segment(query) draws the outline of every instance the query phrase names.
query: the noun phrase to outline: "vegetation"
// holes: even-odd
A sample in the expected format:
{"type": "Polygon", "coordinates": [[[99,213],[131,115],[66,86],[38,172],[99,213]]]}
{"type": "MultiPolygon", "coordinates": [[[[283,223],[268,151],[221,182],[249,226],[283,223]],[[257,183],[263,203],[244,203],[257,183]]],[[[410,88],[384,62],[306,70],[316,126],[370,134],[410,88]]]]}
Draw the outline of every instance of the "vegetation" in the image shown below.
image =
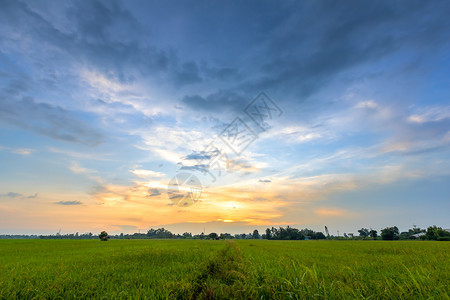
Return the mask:
{"type": "MultiPolygon", "coordinates": [[[[400,233],[397,227],[388,227],[381,230],[381,235],[379,238],[377,230],[362,228],[358,230],[359,236],[355,236],[350,233],[344,233],[343,237],[330,235],[327,226],[325,226],[325,234],[321,232],[317,232],[306,228],[300,230],[289,226],[276,228],[274,227],[265,229],[265,234],[260,235],[257,229],[250,233],[245,233],[232,235],[229,233],[214,233],[207,234],[203,233],[195,235],[189,232],[181,234],[175,234],[164,228],[151,229],[144,233],[109,235],[104,231],[98,236],[102,241],[102,235],[104,240],[113,239],[214,239],[260,239],[279,240],[332,239],[352,239],[413,240],[419,239],[424,240],[450,241],[450,231],[434,225],[427,228],[427,230],[415,227],[405,232],[400,233]]],[[[0,239],[94,239],[97,237],[91,233],[78,234],[78,232],[74,234],[66,234],[62,235],[58,233],[55,235],[0,235],[0,239]]]]}
{"type": "Polygon", "coordinates": [[[99,235],[100,240],[103,241],[108,241],[109,239],[108,233],[106,231],[102,231],[99,235]]]}
{"type": "Polygon", "coordinates": [[[426,235],[425,234],[426,239],[431,240],[446,241],[450,241],[450,232],[447,231],[442,229],[441,227],[431,226],[427,228],[426,235]]]}
{"type": "Polygon", "coordinates": [[[326,239],[326,236],[321,232],[316,232],[312,230],[308,229],[299,230],[288,226],[285,228],[281,227],[277,228],[272,227],[271,229],[267,228],[266,233],[263,238],[271,240],[294,240],[315,239],[326,239]]]}
{"type": "Polygon", "coordinates": [[[93,298],[194,299],[300,299],[311,298],[352,299],[356,298],[387,299],[449,299],[450,265],[450,243],[411,241],[350,241],[342,242],[334,240],[310,241],[270,241],[258,239],[225,241],[219,240],[113,240],[103,243],[98,240],[0,240],[0,299],[55,299],[93,298]]]}
{"type": "Polygon", "coordinates": [[[388,227],[382,230],[381,233],[381,238],[384,240],[398,240],[399,238],[399,229],[395,226],[393,227],[388,227]]]}

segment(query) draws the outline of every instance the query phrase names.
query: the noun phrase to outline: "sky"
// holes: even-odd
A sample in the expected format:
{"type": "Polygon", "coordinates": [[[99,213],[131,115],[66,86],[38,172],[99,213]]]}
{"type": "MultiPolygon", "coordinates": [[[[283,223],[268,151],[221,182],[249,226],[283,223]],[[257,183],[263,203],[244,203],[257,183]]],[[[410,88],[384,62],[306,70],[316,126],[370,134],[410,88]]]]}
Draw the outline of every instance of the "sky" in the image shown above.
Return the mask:
{"type": "Polygon", "coordinates": [[[1,0],[0,5],[0,234],[44,234],[107,231],[111,234],[143,232],[150,228],[164,227],[176,233],[224,232],[239,233],[286,225],[323,231],[326,225],[332,234],[355,233],[362,227],[377,229],[396,225],[402,230],[433,225],[450,228],[450,24],[448,1],[92,1],[25,1],[1,0]]]}

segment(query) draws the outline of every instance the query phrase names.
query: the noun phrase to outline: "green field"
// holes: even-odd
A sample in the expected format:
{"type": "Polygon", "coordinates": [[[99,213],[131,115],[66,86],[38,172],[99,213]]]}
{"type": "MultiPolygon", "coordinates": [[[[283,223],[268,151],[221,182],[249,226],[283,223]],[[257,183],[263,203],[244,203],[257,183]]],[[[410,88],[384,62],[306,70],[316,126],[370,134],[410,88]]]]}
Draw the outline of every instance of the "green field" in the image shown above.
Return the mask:
{"type": "Polygon", "coordinates": [[[391,299],[405,298],[412,299],[449,299],[450,265],[450,243],[445,242],[339,241],[276,241],[254,240],[218,241],[198,240],[112,240],[105,242],[94,240],[0,240],[0,299],[49,299],[95,298],[116,299],[120,298],[179,299],[227,299],[231,298],[256,299],[301,299],[308,298],[331,299],[378,298],[391,299]]]}

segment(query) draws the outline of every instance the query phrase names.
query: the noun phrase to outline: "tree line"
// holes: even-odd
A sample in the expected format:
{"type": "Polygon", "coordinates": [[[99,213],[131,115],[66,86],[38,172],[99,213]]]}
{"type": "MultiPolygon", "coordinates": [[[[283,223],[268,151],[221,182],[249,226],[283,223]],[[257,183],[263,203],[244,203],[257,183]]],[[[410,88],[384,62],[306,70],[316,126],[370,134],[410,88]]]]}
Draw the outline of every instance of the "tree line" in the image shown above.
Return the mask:
{"type": "Polygon", "coordinates": [[[141,233],[109,235],[104,231],[99,235],[95,235],[91,232],[85,233],[62,234],[58,233],[54,235],[0,235],[0,239],[99,239],[105,240],[112,239],[211,239],[215,240],[222,239],[256,239],[279,240],[322,240],[326,239],[343,240],[347,239],[362,240],[425,240],[450,241],[450,232],[434,225],[424,229],[414,227],[403,232],[399,231],[398,227],[394,226],[381,229],[379,234],[377,230],[362,228],[358,231],[358,236],[351,233],[343,233],[343,235],[330,235],[327,226],[325,226],[325,233],[312,230],[307,228],[303,229],[299,229],[288,226],[286,227],[275,227],[267,228],[262,236],[257,229],[250,233],[233,234],[225,233],[194,234],[187,232],[180,234],[175,234],[164,228],[150,229],[145,233],[141,233]]]}

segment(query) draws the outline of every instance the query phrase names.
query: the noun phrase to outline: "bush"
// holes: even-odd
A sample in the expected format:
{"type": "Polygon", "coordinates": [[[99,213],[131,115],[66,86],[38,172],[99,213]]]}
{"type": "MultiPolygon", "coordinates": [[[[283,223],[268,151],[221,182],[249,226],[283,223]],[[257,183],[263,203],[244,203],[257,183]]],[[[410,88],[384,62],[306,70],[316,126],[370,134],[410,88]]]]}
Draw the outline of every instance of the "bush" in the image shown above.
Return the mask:
{"type": "Polygon", "coordinates": [[[99,235],[100,240],[103,241],[108,241],[109,239],[108,233],[106,231],[102,231],[99,235]]]}

